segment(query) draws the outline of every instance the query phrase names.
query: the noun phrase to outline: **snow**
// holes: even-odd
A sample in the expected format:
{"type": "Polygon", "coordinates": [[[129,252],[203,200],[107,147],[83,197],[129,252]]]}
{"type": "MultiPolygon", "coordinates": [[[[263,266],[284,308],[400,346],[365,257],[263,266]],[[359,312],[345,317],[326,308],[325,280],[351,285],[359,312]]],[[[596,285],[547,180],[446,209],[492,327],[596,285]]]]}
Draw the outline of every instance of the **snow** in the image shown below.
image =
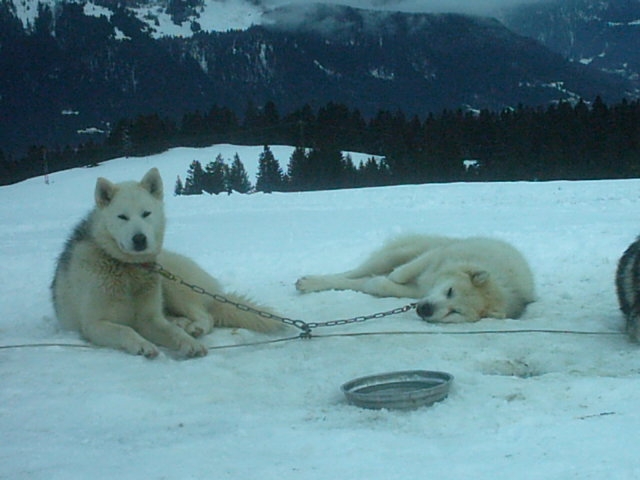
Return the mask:
{"type": "Polygon", "coordinates": [[[466,159],[462,161],[464,168],[467,173],[470,169],[472,170],[476,170],[480,167],[481,163],[479,160],[473,159],[466,159]]]}
{"type": "MultiPolygon", "coordinates": [[[[258,3],[245,0],[209,0],[198,7],[197,16],[190,19],[179,25],[175,24],[170,16],[166,12],[166,6],[159,2],[151,2],[144,6],[136,7],[131,7],[140,20],[150,25],[156,38],[167,36],[177,36],[190,37],[193,33],[190,22],[194,20],[199,23],[204,31],[226,31],[230,29],[246,30],[253,25],[262,23],[261,18],[265,9],[258,3]]],[[[31,28],[37,16],[39,3],[46,5],[53,9],[60,0],[13,0],[13,4],[16,10],[16,14],[25,28],[31,28]]],[[[84,4],[84,15],[111,18],[113,11],[90,1],[84,4]]]]}
{"type": "MultiPolygon", "coordinates": [[[[47,185],[42,177],[0,188],[0,241],[1,345],[55,344],[59,346],[0,348],[0,478],[23,479],[287,479],[405,478],[631,479],[640,476],[636,440],[640,425],[640,349],[623,335],[613,280],[618,258],[639,232],[640,180],[574,182],[433,184],[320,192],[176,197],[170,195],[176,178],[197,157],[213,159],[219,150],[228,159],[237,151],[250,173],[256,170],[249,163],[263,148],[226,145],[207,149],[177,149],[151,157],[114,160],[101,165],[51,174],[47,185]],[[528,257],[536,278],[539,298],[519,320],[485,319],[473,325],[434,325],[421,322],[413,312],[357,324],[314,330],[315,338],[221,349],[212,348],[298,336],[295,328],[270,335],[221,328],[203,339],[211,350],[206,358],[182,360],[166,350],[154,361],[113,350],[63,345],[87,345],[76,333],[58,329],[48,292],[56,258],[72,227],[91,206],[97,176],[117,181],[140,178],[152,165],[160,167],[167,189],[167,247],[193,257],[231,290],[241,291],[293,318],[322,321],[383,311],[407,304],[411,299],[376,298],[354,292],[296,293],[293,282],[302,274],[332,272],[351,267],[390,235],[412,231],[453,235],[490,235],[512,242],[528,257]],[[347,404],[339,388],[342,383],[363,375],[413,369],[440,370],[455,375],[450,397],[440,403],[413,411],[364,410],[347,404]],[[524,330],[594,331],[599,334],[524,332],[524,330]]],[[[272,147],[277,159],[286,162],[288,147],[272,147]]]]}
{"type": "Polygon", "coordinates": [[[640,26],[640,19],[636,20],[627,22],[607,22],[608,26],[614,27],[623,26],[640,26]]]}
{"type": "Polygon", "coordinates": [[[166,10],[164,6],[159,4],[154,6],[144,6],[133,8],[138,18],[145,22],[149,18],[153,18],[157,25],[151,25],[154,32],[153,36],[157,38],[168,36],[189,37],[193,35],[191,25],[192,21],[197,21],[203,31],[227,31],[231,29],[246,30],[252,26],[262,23],[263,8],[259,5],[245,0],[210,0],[197,7],[197,17],[192,17],[180,24],[176,24],[166,10]]]}
{"type": "Polygon", "coordinates": [[[101,18],[99,17],[104,17],[110,20],[113,14],[113,12],[106,7],[94,4],[94,3],[89,2],[84,4],[83,11],[86,16],[91,16],[101,18]]]}
{"type": "MultiPolygon", "coordinates": [[[[246,30],[252,26],[273,23],[270,14],[273,9],[286,5],[307,5],[309,0],[207,0],[197,7],[192,15],[180,24],[176,24],[171,16],[166,12],[167,2],[147,2],[143,5],[128,6],[141,21],[148,25],[154,38],[160,38],[168,36],[179,37],[191,37],[194,33],[192,23],[197,22],[203,32],[225,32],[229,30],[246,30]]],[[[493,15],[503,6],[534,2],[540,0],[498,0],[481,2],[466,0],[454,2],[450,0],[396,0],[392,2],[382,2],[378,0],[343,0],[326,2],[373,10],[413,12],[446,12],[469,13],[485,15],[493,15]]],[[[60,0],[12,0],[17,15],[26,30],[32,28],[38,13],[38,4],[43,4],[53,9],[60,0]]],[[[88,0],[84,5],[84,14],[90,16],[111,18],[113,10],[88,0]]],[[[114,31],[117,40],[129,40],[122,32],[114,31]]],[[[611,22],[611,26],[626,25],[611,22]]],[[[638,25],[637,21],[627,25],[638,25]]]]}
{"type": "Polygon", "coordinates": [[[384,67],[377,68],[377,67],[369,70],[370,75],[377,79],[390,81],[395,79],[395,72],[391,72],[387,71],[384,67]]]}

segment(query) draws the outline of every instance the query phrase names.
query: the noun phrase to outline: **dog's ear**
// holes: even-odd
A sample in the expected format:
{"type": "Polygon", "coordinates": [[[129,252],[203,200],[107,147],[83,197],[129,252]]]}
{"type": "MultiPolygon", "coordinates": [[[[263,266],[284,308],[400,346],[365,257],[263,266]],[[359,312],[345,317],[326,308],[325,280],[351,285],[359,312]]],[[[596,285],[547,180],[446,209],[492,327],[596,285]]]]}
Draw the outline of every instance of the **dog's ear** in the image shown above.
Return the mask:
{"type": "Polygon", "coordinates": [[[486,271],[470,271],[469,273],[471,280],[472,284],[477,287],[484,286],[489,279],[490,274],[486,271]]]}
{"type": "Polygon", "coordinates": [[[117,188],[115,184],[104,178],[100,177],[96,182],[95,195],[95,200],[98,207],[102,208],[107,206],[112,200],[115,194],[117,188]]]}
{"type": "Polygon", "coordinates": [[[139,184],[145,189],[153,196],[162,201],[163,193],[163,185],[161,176],[158,169],[154,167],[147,172],[139,184]]]}

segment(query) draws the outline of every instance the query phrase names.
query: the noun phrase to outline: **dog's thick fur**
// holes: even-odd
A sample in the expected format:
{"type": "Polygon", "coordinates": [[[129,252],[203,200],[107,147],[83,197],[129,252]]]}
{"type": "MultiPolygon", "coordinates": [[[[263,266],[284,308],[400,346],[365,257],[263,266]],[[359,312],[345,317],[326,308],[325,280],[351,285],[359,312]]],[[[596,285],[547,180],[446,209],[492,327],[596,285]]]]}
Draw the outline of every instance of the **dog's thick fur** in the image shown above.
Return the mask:
{"type": "Polygon", "coordinates": [[[417,312],[425,321],[451,323],[474,322],[484,317],[505,318],[518,318],[523,312],[527,304],[535,300],[533,275],[524,257],[512,246],[500,240],[477,237],[462,239],[434,236],[408,235],[392,240],[371,255],[363,264],[352,270],[337,274],[301,277],[295,285],[300,292],[311,292],[335,289],[340,290],[354,290],[381,297],[417,298],[417,312]]]}
{"type": "Polygon", "coordinates": [[[636,241],[631,244],[623,254],[618,263],[615,280],[618,299],[620,308],[626,319],[626,330],[632,340],[636,342],[640,342],[640,236],[636,241]]]}
{"type": "MultiPolygon", "coordinates": [[[[52,286],[52,298],[57,317],[64,326],[79,330],[84,337],[95,344],[119,349],[152,358],[158,355],[158,346],[163,346],[189,357],[202,356],[207,353],[206,347],[193,338],[210,332],[214,326],[240,327],[264,332],[276,327],[278,323],[203,295],[149,270],[145,266],[156,261],[170,272],[212,294],[223,294],[218,282],[189,259],[162,249],[165,226],[162,180],[157,169],[153,168],[138,182],[113,183],[103,178],[97,180],[95,191],[95,208],[76,227],[58,260],[52,286]]],[[[230,300],[263,310],[240,296],[224,294],[230,300]]]]}

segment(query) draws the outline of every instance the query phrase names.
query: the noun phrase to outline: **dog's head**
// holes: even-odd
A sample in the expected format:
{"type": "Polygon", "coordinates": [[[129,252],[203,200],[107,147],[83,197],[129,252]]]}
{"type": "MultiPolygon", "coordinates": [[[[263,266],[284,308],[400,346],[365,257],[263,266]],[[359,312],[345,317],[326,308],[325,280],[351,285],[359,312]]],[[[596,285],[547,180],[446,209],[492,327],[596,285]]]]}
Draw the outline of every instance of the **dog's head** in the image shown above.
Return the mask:
{"type": "Polygon", "coordinates": [[[423,320],[435,323],[453,323],[474,322],[485,316],[488,308],[490,284],[490,273],[482,270],[451,271],[437,279],[429,290],[429,294],[418,301],[416,311],[423,320]]]}
{"type": "Polygon", "coordinates": [[[153,261],[161,251],[164,233],[165,218],[163,204],[163,186],[160,174],[156,168],[152,168],[144,176],[140,182],[126,182],[115,184],[104,178],[98,178],[95,189],[96,215],[94,226],[94,238],[111,256],[125,262],[142,262],[153,261]]]}

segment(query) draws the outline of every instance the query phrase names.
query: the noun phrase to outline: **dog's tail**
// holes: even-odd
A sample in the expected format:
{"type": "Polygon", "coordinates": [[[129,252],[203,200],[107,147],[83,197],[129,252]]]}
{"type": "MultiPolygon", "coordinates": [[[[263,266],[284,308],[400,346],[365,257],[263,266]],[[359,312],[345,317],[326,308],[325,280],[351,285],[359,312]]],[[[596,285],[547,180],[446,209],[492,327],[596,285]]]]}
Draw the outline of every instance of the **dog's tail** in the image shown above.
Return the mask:
{"type": "Polygon", "coordinates": [[[275,318],[270,318],[271,315],[279,316],[273,310],[268,307],[254,303],[253,301],[244,296],[232,293],[225,293],[224,296],[229,302],[215,301],[209,304],[208,310],[214,320],[214,325],[220,327],[225,327],[244,328],[260,332],[271,332],[285,327],[283,322],[275,318]]]}

